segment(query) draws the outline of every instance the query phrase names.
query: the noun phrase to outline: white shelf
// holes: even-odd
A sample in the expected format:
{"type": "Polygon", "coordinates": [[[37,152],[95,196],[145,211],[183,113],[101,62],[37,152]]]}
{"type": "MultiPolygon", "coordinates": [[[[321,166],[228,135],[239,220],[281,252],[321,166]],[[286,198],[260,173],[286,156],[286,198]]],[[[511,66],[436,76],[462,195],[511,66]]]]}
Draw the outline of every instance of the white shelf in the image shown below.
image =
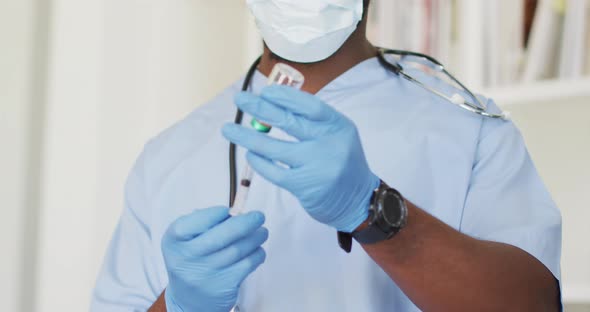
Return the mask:
{"type": "Polygon", "coordinates": [[[573,285],[564,284],[562,287],[562,299],[565,304],[586,304],[590,303],[590,286],[586,285],[581,285],[571,284],[573,285]]]}
{"type": "Polygon", "coordinates": [[[514,86],[488,89],[481,93],[486,96],[493,99],[499,106],[504,106],[532,104],[540,102],[556,101],[563,99],[581,97],[590,97],[590,77],[573,80],[553,80],[541,81],[529,84],[518,85],[514,86]]]}

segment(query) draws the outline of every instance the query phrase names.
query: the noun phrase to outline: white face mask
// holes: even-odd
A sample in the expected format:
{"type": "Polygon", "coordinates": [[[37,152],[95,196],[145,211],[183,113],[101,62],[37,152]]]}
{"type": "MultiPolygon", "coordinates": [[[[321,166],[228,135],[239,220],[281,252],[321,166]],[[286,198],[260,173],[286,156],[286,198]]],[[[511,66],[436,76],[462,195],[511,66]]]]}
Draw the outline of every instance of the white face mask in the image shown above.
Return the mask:
{"type": "Polygon", "coordinates": [[[333,55],[344,43],[355,30],[363,15],[363,0],[246,0],[247,4],[255,18],[260,33],[269,49],[279,56],[290,61],[302,63],[308,63],[321,61],[333,55]]]}

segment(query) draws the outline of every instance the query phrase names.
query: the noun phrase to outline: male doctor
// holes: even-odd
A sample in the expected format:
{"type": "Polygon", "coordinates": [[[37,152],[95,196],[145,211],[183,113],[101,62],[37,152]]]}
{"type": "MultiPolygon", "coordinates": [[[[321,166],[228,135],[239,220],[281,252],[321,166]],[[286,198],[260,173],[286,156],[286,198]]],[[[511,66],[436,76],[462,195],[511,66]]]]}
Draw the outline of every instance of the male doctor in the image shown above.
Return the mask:
{"type": "MultiPolygon", "coordinates": [[[[508,121],[486,118],[461,109],[386,70],[376,58],[377,49],[365,38],[367,1],[360,0],[247,0],[265,42],[265,51],[251,85],[251,92],[240,92],[241,80],[148,143],[135,165],[127,181],[125,207],[111,242],[93,296],[92,311],[228,312],[235,307],[243,312],[291,311],[559,311],[561,307],[559,290],[561,223],[560,214],[539,177],[516,126],[508,121]],[[227,158],[228,140],[240,146],[238,169],[248,161],[256,172],[247,204],[248,213],[231,218],[226,203],[229,188],[227,158]],[[265,87],[265,77],[279,60],[293,66],[305,74],[304,92],[282,86],[265,87]],[[269,136],[231,122],[236,106],[249,115],[275,126],[269,136]],[[337,231],[342,244],[355,240],[350,254],[338,247],[337,231]]],[[[423,76],[434,87],[452,92],[450,85],[423,76]]],[[[491,101],[487,102],[491,110],[499,110],[491,101]]]]}

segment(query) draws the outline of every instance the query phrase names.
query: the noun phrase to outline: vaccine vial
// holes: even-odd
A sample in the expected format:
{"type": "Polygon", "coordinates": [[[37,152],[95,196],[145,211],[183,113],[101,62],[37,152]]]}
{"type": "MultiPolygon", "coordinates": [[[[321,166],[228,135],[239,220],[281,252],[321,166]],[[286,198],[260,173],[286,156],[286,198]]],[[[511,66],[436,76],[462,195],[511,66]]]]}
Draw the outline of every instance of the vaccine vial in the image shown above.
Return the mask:
{"type": "MultiPolygon", "coordinates": [[[[288,65],[283,63],[277,63],[273,68],[267,82],[268,85],[285,85],[293,87],[300,90],[303,85],[304,81],[304,77],[299,71],[288,65]]],[[[258,121],[256,119],[252,119],[251,126],[256,130],[263,133],[267,133],[271,131],[271,126],[258,121]]]]}

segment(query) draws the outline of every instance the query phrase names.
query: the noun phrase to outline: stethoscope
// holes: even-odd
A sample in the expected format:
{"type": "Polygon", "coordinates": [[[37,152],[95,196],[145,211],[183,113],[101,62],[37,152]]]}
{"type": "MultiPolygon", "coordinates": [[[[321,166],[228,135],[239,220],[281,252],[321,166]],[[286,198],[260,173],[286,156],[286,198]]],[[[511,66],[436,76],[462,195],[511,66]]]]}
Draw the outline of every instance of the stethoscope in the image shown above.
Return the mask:
{"type": "MultiPolygon", "coordinates": [[[[488,111],[486,105],[470,90],[456,78],[446,70],[444,66],[433,57],[420,53],[402,50],[384,49],[379,49],[377,56],[378,60],[382,66],[399,76],[437,96],[468,111],[487,118],[509,120],[508,113],[493,113],[488,111]],[[469,97],[470,101],[466,100],[461,94],[457,93],[449,96],[429,86],[410,75],[404,68],[401,63],[406,58],[412,58],[415,62],[425,66],[429,69],[443,74],[462,89],[461,91],[469,97]],[[386,60],[385,55],[396,55],[401,59],[396,63],[392,63],[386,60]]],[[[236,155],[236,145],[231,142],[229,152],[230,184],[230,191],[229,206],[232,208],[237,190],[236,155]]],[[[251,83],[262,57],[259,57],[251,66],[247,73],[242,86],[242,91],[248,91],[250,87],[251,83]]],[[[236,113],[234,122],[241,125],[243,118],[243,112],[238,109],[236,113]]]]}

